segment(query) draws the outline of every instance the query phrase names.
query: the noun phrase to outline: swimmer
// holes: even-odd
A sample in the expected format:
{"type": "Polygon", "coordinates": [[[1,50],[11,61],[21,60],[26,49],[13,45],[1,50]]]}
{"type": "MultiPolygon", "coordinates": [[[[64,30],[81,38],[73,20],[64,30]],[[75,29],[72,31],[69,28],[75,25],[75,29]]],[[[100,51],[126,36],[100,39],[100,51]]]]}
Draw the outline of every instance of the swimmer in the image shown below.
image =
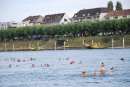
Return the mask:
{"type": "Polygon", "coordinates": [[[23,60],[23,62],[26,62],[26,60],[23,60]]]}
{"type": "Polygon", "coordinates": [[[101,74],[106,74],[105,71],[101,71],[101,74]]]}
{"type": "Polygon", "coordinates": [[[49,64],[47,64],[47,67],[49,67],[49,64]]]}
{"type": "Polygon", "coordinates": [[[98,74],[95,72],[91,75],[95,76],[99,76],[101,74],[98,74]]]}
{"type": "Polygon", "coordinates": [[[47,67],[47,64],[43,65],[46,67],[47,67]]]}
{"type": "Polygon", "coordinates": [[[101,67],[101,71],[105,71],[105,68],[103,67],[101,67]]]}
{"type": "Polygon", "coordinates": [[[30,60],[33,60],[33,58],[30,58],[30,60]]]}
{"type": "Polygon", "coordinates": [[[18,59],[18,62],[20,62],[20,59],[18,59]]]}
{"type": "Polygon", "coordinates": [[[34,64],[32,64],[32,67],[34,67],[34,64]]]}
{"type": "Polygon", "coordinates": [[[70,64],[74,64],[75,62],[76,61],[71,61],[70,64]]]}
{"type": "Polygon", "coordinates": [[[66,60],[69,60],[69,58],[66,58],[66,60]]]}
{"type": "Polygon", "coordinates": [[[82,62],[81,60],[79,64],[82,64],[82,62]]]}
{"type": "Polygon", "coordinates": [[[104,67],[105,66],[103,62],[101,65],[101,67],[104,67]]]}
{"type": "Polygon", "coordinates": [[[103,67],[101,67],[101,74],[105,74],[105,68],[103,67]]]}
{"type": "Polygon", "coordinates": [[[84,70],[82,73],[82,77],[88,76],[87,75],[85,71],[84,70]]]}
{"type": "Polygon", "coordinates": [[[113,72],[115,69],[112,67],[110,70],[110,72],[113,72]]]}
{"type": "Polygon", "coordinates": [[[15,66],[18,67],[18,65],[15,66]]]}
{"type": "Polygon", "coordinates": [[[11,68],[11,64],[10,63],[9,68],[11,68]]]}
{"type": "Polygon", "coordinates": [[[125,61],[122,57],[120,60],[125,61]]]}

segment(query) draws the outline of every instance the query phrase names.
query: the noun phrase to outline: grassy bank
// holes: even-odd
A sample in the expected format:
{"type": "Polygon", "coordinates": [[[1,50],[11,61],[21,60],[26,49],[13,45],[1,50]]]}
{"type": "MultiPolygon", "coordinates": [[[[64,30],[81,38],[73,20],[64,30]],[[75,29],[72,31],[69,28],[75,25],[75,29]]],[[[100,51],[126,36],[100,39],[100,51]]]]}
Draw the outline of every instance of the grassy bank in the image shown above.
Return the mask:
{"type": "MultiPolygon", "coordinates": [[[[83,41],[84,39],[84,43],[91,44],[93,39],[94,44],[95,43],[100,43],[102,45],[106,45],[104,46],[111,47],[112,45],[112,40],[111,42],[112,38],[114,41],[113,46],[116,47],[122,47],[123,45],[123,37],[124,39],[125,47],[130,47],[130,35],[114,35],[112,36],[99,36],[91,37],[93,36],[83,37],[75,37],[63,38],[59,38],[62,39],[67,40],[68,38],[68,41],[66,41],[66,45],[70,45],[70,46],[82,48],[86,46],[83,46],[83,41]]],[[[32,44],[36,47],[38,47],[38,43],[40,47],[41,46],[42,46],[46,49],[55,49],[55,44],[54,44],[57,39],[58,41],[58,38],[51,38],[47,40],[34,40],[28,41],[30,40],[26,41],[20,41],[4,42],[0,42],[0,51],[9,50],[13,50],[13,46],[14,43],[14,48],[15,48],[14,50],[17,50],[21,47],[26,48],[28,48],[30,44],[31,46],[32,44]],[[5,43],[6,45],[6,50],[5,47],[5,43]]],[[[64,48],[62,45],[61,47],[57,47],[57,49],[62,49],[64,48]]]]}

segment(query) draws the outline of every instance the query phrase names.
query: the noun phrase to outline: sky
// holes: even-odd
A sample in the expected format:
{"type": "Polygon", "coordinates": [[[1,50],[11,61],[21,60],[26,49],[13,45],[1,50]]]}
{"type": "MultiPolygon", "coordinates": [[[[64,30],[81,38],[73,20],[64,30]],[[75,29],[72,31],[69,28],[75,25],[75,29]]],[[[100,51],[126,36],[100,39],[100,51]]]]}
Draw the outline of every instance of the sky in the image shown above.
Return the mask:
{"type": "MultiPolygon", "coordinates": [[[[88,9],[100,7],[107,7],[107,4],[110,0],[0,0],[0,22],[6,22],[15,21],[19,22],[26,18],[26,17],[31,16],[40,15],[44,16],[50,14],[62,13],[66,13],[70,19],[71,18],[72,18],[74,14],[78,12],[80,10],[84,9],[88,9]]],[[[130,0],[119,0],[117,1],[121,2],[123,9],[130,9],[130,0]]],[[[117,0],[111,0],[113,2],[114,8],[115,10],[115,7],[117,0]]]]}

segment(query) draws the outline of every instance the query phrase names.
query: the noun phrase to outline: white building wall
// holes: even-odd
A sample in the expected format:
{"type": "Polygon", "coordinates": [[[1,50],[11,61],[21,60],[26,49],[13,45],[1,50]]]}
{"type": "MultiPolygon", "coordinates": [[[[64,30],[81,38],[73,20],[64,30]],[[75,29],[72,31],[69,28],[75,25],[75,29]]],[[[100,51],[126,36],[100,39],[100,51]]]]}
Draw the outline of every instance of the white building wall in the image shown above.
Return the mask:
{"type": "Polygon", "coordinates": [[[69,17],[68,18],[67,14],[65,14],[60,22],[60,24],[66,24],[71,23],[71,21],[69,17]],[[64,19],[67,19],[67,21],[64,21],[64,19]]]}
{"type": "Polygon", "coordinates": [[[100,22],[101,21],[104,20],[104,16],[108,13],[101,13],[99,17],[100,22]]]}
{"type": "Polygon", "coordinates": [[[4,30],[8,28],[9,26],[10,28],[11,22],[0,22],[0,30],[4,30]]]}
{"type": "Polygon", "coordinates": [[[22,22],[13,22],[15,21],[11,22],[11,27],[17,28],[22,27],[22,22]]]}
{"type": "Polygon", "coordinates": [[[29,23],[28,26],[33,26],[33,23],[29,23]]]}
{"type": "Polygon", "coordinates": [[[129,18],[129,15],[127,15],[127,18],[129,18]]]}
{"type": "Polygon", "coordinates": [[[29,25],[30,20],[26,21],[24,21],[22,22],[22,26],[26,27],[24,26],[29,26],[30,24],[29,25]]]}

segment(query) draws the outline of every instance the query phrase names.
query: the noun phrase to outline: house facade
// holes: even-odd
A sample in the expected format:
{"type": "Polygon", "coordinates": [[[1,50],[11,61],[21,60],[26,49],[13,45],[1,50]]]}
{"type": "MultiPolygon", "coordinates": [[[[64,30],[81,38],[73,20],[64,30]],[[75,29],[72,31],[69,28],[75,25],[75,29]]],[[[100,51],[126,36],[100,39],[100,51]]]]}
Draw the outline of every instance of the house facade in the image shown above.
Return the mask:
{"type": "Polygon", "coordinates": [[[0,22],[0,30],[4,30],[9,28],[11,26],[11,22],[0,22]]]}
{"type": "Polygon", "coordinates": [[[127,10],[121,10],[111,11],[107,14],[104,16],[104,20],[116,19],[129,18],[130,18],[130,9],[125,9],[127,10]]]}
{"type": "Polygon", "coordinates": [[[23,20],[22,21],[22,25],[25,26],[34,26],[41,25],[41,21],[43,20],[43,16],[39,15],[35,16],[29,16],[23,20]]]}
{"type": "Polygon", "coordinates": [[[0,30],[4,30],[10,28],[17,28],[22,27],[22,22],[17,22],[13,21],[11,22],[0,22],[0,30]]]}
{"type": "Polygon", "coordinates": [[[67,24],[71,23],[71,21],[69,17],[68,17],[66,13],[58,13],[60,14],[55,14],[45,15],[44,19],[42,20],[42,24],[45,25],[54,25],[63,24],[67,24]]]}
{"type": "Polygon", "coordinates": [[[10,22],[10,27],[13,28],[17,28],[22,27],[22,22],[17,22],[14,21],[10,22]]]}
{"type": "Polygon", "coordinates": [[[88,22],[95,21],[99,21],[103,20],[104,16],[111,10],[106,7],[101,7],[103,8],[99,8],[85,9],[81,10],[74,14],[73,18],[71,19],[73,19],[72,22],[88,22]]]}

